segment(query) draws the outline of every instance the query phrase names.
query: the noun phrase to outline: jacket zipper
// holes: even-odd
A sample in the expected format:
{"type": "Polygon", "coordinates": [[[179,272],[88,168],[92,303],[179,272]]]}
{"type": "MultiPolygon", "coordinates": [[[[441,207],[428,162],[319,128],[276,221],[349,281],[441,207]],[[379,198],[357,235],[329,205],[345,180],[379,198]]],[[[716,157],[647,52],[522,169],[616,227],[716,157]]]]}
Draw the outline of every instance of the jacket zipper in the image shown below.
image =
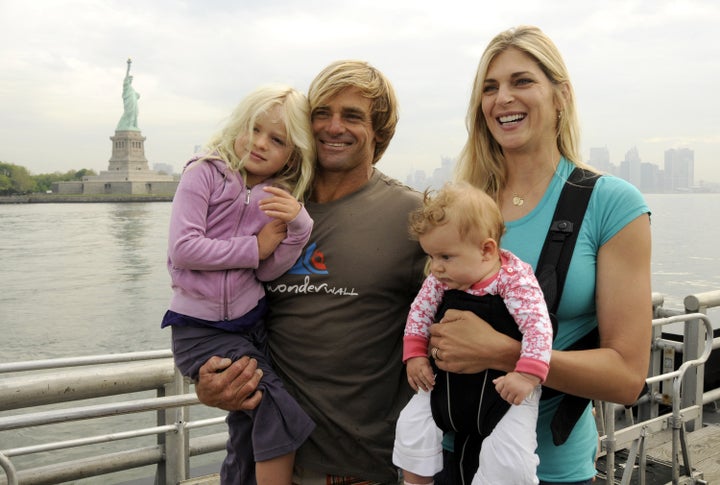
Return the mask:
{"type": "MultiPolygon", "coordinates": [[[[229,288],[228,287],[228,270],[225,270],[225,288],[223,302],[224,307],[223,311],[224,315],[224,319],[225,321],[229,320],[228,299],[229,288]]],[[[251,189],[248,185],[246,187],[245,206],[249,205],[251,196],[251,189]]]]}

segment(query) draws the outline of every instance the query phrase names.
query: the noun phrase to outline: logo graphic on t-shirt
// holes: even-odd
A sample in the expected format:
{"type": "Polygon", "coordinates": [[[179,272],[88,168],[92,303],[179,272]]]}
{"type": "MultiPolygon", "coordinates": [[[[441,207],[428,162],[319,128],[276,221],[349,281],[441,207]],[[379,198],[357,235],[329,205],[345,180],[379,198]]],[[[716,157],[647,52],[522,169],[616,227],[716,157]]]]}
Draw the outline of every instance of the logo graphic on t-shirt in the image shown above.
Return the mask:
{"type": "Polygon", "coordinates": [[[316,274],[328,274],[327,268],[324,261],[324,255],[321,251],[317,249],[317,243],[311,243],[305,250],[293,267],[288,272],[288,274],[299,274],[303,275],[316,274]]]}

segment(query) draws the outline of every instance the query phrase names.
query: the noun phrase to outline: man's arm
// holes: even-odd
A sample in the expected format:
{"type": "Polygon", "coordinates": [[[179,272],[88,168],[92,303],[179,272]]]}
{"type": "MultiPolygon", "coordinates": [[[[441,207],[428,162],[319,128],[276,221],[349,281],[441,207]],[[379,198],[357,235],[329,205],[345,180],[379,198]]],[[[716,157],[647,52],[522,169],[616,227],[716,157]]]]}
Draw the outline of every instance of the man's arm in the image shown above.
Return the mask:
{"type": "Polygon", "coordinates": [[[229,359],[215,356],[210,358],[199,370],[198,380],[195,387],[196,393],[200,401],[207,406],[216,407],[228,411],[253,410],[259,403],[262,397],[262,392],[257,390],[257,386],[263,374],[261,369],[257,369],[257,361],[248,357],[244,357],[234,363],[229,359]]]}

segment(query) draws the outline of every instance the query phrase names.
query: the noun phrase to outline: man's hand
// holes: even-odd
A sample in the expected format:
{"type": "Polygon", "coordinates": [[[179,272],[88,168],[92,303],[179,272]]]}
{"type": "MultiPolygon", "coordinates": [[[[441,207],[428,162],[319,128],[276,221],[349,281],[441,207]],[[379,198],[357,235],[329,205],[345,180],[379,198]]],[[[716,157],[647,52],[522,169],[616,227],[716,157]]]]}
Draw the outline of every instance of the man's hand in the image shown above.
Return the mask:
{"type": "Polygon", "coordinates": [[[200,401],[207,406],[216,407],[228,411],[235,411],[252,410],[259,404],[262,397],[262,392],[257,390],[257,386],[262,376],[262,370],[257,368],[257,361],[248,357],[244,357],[233,363],[230,359],[213,356],[199,370],[198,381],[195,387],[196,393],[200,401]]]}

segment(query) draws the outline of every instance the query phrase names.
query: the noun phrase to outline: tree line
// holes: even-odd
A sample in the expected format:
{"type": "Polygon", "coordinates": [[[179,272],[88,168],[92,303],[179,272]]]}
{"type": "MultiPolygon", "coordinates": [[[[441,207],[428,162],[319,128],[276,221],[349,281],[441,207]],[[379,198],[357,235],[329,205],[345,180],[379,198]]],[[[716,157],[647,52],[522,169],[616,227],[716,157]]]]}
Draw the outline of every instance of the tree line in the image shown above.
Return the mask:
{"type": "Polygon", "coordinates": [[[63,181],[81,181],[85,176],[96,175],[96,172],[91,169],[70,170],[64,173],[57,172],[45,174],[32,175],[25,167],[9,163],[0,162],[0,195],[22,195],[40,192],[45,192],[51,189],[52,183],[63,181]]]}

